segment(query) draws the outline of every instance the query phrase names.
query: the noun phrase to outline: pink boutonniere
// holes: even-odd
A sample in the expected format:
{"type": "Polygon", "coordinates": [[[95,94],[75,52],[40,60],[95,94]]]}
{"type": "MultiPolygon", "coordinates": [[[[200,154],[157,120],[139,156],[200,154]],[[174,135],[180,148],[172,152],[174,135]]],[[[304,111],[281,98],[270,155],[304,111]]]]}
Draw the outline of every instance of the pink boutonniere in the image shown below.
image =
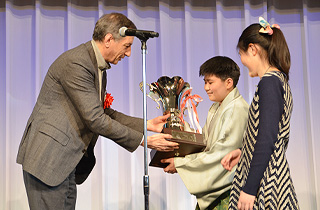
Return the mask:
{"type": "Polygon", "coordinates": [[[110,93],[106,93],[104,103],[104,109],[109,108],[110,108],[110,105],[111,107],[113,100],[114,102],[114,99],[111,95],[110,93]]]}

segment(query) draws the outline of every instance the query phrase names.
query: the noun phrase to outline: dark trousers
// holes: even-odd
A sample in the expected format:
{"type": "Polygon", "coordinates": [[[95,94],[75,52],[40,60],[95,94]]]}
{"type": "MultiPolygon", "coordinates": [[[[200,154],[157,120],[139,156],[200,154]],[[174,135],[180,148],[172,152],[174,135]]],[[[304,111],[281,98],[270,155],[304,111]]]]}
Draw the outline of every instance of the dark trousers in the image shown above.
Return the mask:
{"type": "Polygon", "coordinates": [[[76,190],[75,173],[75,169],[60,185],[52,187],[47,185],[32,175],[25,171],[23,171],[24,182],[25,184],[30,210],[73,210],[75,209],[77,189],[76,190]]]}

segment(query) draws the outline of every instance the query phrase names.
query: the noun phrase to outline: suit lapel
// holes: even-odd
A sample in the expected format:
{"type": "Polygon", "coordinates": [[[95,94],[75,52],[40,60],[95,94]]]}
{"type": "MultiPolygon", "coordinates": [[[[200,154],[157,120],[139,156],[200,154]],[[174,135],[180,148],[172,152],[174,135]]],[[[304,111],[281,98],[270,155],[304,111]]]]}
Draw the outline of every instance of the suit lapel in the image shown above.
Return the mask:
{"type": "Polygon", "coordinates": [[[85,45],[89,53],[90,57],[91,60],[95,68],[94,72],[95,80],[96,81],[94,81],[97,92],[99,95],[99,80],[98,69],[99,71],[97,61],[94,51],[91,41],[89,41],[85,43],[85,45]]]}

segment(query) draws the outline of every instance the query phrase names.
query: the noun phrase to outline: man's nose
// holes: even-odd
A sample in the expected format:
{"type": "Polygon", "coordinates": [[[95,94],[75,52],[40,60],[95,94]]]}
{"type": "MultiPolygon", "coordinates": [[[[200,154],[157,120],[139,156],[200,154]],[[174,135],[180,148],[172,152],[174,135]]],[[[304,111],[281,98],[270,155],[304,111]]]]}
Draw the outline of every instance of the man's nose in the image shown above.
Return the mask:
{"type": "Polygon", "coordinates": [[[131,48],[125,52],[125,56],[130,57],[131,53],[131,48]]]}

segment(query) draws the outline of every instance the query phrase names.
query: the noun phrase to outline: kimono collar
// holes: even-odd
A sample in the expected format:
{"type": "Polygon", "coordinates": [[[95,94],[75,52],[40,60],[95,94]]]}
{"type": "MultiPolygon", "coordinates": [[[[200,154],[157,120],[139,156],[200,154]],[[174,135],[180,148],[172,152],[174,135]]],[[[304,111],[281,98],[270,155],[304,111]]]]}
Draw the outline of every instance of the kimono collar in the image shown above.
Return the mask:
{"type": "Polygon", "coordinates": [[[222,110],[232,101],[240,96],[240,94],[237,87],[235,87],[225,98],[219,106],[219,103],[218,102],[214,103],[210,109],[211,112],[215,113],[218,108],[222,110]]]}

